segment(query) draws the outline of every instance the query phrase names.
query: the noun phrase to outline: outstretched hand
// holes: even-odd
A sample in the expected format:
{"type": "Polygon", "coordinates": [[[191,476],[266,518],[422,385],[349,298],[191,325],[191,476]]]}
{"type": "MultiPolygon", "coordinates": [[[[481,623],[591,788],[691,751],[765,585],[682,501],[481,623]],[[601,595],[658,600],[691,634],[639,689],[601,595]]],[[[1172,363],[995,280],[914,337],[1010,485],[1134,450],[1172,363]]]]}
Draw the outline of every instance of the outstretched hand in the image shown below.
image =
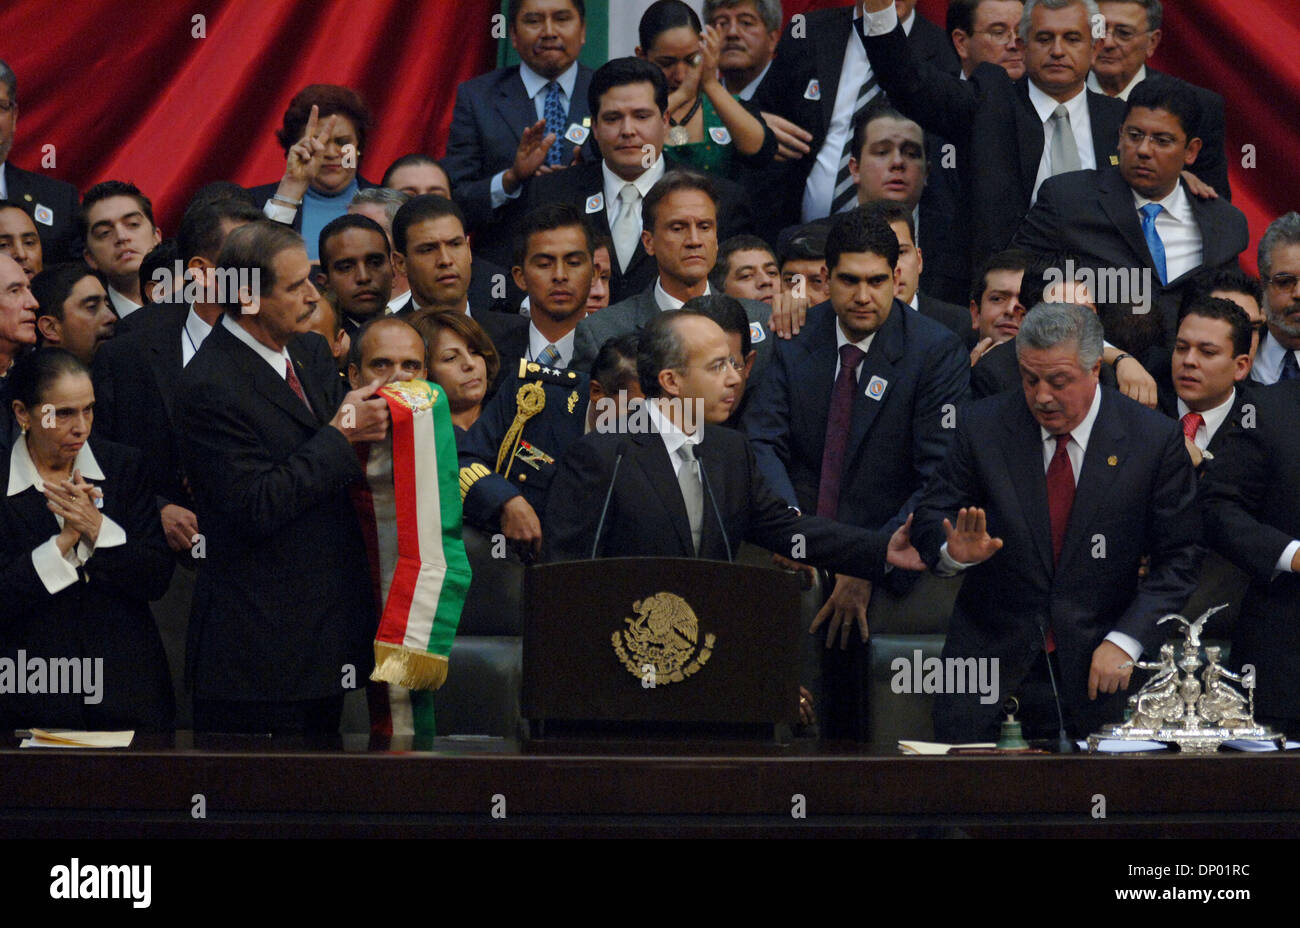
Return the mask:
{"type": "Polygon", "coordinates": [[[956,527],[947,519],[942,520],[947,539],[947,551],[950,558],[961,564],[974,564],[981,563],[994,555],[1003,545],[1002,539],[989,536],[987,531],[986,514],[983,509],[972,507],[959,509],[956,527]]]}

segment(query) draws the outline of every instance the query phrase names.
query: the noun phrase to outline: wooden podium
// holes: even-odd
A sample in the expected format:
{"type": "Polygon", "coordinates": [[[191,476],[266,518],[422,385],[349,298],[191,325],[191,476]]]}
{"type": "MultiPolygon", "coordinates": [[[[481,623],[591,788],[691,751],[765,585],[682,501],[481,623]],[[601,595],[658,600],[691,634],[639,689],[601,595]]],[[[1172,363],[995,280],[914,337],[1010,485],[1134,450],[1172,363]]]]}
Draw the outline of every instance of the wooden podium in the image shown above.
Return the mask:
{"type": "Polygon", "coordinates": [[[791,725],[798,721],[797,637],[799,630],[800,585],[796,575],[773,569],[713,561],[666,558],[614,558],[533,566],[525,574],[522,714],[543,729],[547,721],[590,723],[671,723],[685,725],[791,725]]]}

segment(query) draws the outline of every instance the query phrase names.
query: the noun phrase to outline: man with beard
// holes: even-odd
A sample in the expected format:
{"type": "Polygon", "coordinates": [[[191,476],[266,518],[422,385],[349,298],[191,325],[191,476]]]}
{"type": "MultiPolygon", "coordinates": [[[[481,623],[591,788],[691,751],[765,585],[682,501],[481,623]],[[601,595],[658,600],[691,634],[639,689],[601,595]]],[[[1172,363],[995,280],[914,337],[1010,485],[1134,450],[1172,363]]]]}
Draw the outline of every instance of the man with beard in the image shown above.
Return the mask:
{"type": "Polygon", "coordinates": [[[1252,379],[1264,384],[1300,379],[1300,290],[1296,287],[1300,279],[1300,214],[1292,211],[1276,220],[1269,226],[1259,244],[1258,263],[1265,290],[1267,333],[1260,343],[1252,371],[1252,379]]]}

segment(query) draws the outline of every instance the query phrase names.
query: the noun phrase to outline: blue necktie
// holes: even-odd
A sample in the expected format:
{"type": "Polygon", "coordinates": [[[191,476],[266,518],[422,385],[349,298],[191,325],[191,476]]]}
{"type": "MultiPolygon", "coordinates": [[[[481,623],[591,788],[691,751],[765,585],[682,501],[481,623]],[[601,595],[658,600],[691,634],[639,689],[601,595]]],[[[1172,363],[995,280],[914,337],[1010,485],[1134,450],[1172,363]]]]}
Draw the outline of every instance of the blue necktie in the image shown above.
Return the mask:
{"type": "Polygon", "coordinates": [[[1156,228],[1156,218],[1164,208],[1158,203],[1150,203],[1139,209],[1142,216],[1142,230],[1162,286],[1168,283],[1165,248],[1156,228]]]}
{"type": "Polygon", "coordinates": [[[546,367],[556,367],[560,358],[560,354],[556,345],[551,343],[542,351],[538,358],[538,362],[546,367]]]}
{"type": "Polygon", "coordinates": [[[1295,350],[1287,350],[1285,354],[1280,374],[1279,381],[1283,382],[1300,379],[1300,363],[1297,362],[1295,350]]]}
{"type": "Polygon", "coordinates": [[[547,133],[555,135],[556,140],[547,153],[546,164],[550,166],[560,165],[563,156],[560,141],[564,135],[565,129],[564,122],[566,114],[561,105],[561,88],[557,82],[552,81],[548,85],[547,93],[544,104],[544,115],[547,133]]]}

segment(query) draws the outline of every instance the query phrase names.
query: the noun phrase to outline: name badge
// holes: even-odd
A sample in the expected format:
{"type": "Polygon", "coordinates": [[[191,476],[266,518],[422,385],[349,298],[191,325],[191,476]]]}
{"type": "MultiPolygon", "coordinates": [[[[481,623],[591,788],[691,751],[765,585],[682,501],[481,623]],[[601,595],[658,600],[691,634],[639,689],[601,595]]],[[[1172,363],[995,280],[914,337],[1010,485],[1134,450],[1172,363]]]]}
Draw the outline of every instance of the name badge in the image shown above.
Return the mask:
{"type": "Polygon", "coordinates": [[[599,212],[604,209],[604,202],[603,193],[597,193],[586,200],[585,210],[587,214],[591,214],[599,212]]]}
{"type": "Polygon", "coordinates": [[[709,134],[713,141],[720,145],[725,145],[731,143],[731,137],[729,131],[724,127],[710,127],[709,134]]]}
{"type": "Polygon", "coordinates": [[[590,133],[589,129],[575,123],[570,126],[565,134],[564,138],[572,143],[576,146],[580,146],[585,143],[590,133]]]}
{"type": "Polygon", "coordinates": [[[751,342],[751,346],[765,340],[765,332],[761,323],[755,322],[750,322],[749,327],[751,342]]]}
{"type": "Polygon", "coordinates": [[[816,101],[821,99],[821,94],[819,81],[814,78],[808,84],[803,97],[808,100],[816,101]]]}
{"type": "Polygon", "coordinates": [[[865,394],[869,399],[879,401],[886,389],[888,384],[887,380],[875,374],[871,379],[866,387],[865,394]]]}
{"type": "Polygon", "coordinates": [[[37,204],[34,209],[33,219],[37,222],[49,226],[53,226],[54,218],[53,211],[48,207],[41,204],[37,204]]]}

